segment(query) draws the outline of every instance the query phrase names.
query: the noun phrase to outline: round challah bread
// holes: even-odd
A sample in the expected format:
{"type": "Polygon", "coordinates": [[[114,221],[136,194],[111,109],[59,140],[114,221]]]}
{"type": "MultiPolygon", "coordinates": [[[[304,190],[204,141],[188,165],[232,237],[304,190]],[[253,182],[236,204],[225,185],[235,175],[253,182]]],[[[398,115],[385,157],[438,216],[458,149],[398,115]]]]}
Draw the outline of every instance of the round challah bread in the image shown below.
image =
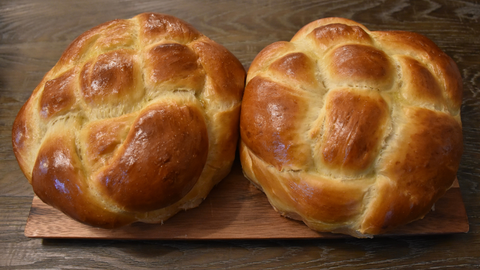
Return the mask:
{"type": "Polygon", "coordinates": [[[290,42],[277,42],[268,46],[258,54],[249,68],[240,119],[240,155],[245,176],[265,193],[273,207],[282,215],[303,221],[314,230],[349,234],[358,237],[368,237],[423,217],[454,182],[463,149],[460,109],[462,98],[461,77],[455,63],[430,40],[418,34],[400,31],[369,31],[365,26],[350,20],[339,18],[325,18],[310,23],[297,32],[290,42]]]}
{"type": "Polygon", "coordinates": [[[238,59],[225,48],[200,33],[189,24],[172,16],[153,13],[145,13],[128,20],[115,20],[100,25],[79,36],[65,51],[58,62],[45,76],[20,111],[13,125],[13,149],[20,166],[39,198],[80,222],[99,227],[112,228],[138,221],[150,223],[162,222],[181,210],[198,206],[216,184],[228,174],[234,159],[238,136],[238,124],[245,77],[245,71],[238,59]]]}

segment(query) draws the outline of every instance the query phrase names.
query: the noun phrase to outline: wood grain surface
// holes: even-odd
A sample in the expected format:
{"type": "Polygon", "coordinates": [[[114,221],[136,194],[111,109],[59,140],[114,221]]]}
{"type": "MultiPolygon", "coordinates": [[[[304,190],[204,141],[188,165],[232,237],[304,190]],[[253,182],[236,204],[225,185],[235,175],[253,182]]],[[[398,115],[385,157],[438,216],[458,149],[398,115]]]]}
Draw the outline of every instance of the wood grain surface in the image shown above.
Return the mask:
{"type": "Polygon", "coordinates": [[[480,5],[479,1],[403,0],[362,1],[357,0],[293,1],[189,1],[185,0],[141,1],[122,1],[2,0],[0,4],[0,267],[7,269],[139,269],[151,268],[186,269],[236,268],[259,269],[293,268],[298,269],[316,268],[331,269],[465,269],[480,268],[480,20],[480,5]],[[42,77],[56,62],[63,51],[74,38],[95,25],[117,18],[128,18],[145,11],[168,13],[186,20],[203,33],[228,48],[248,68],[255,55],[268,44],[280,40],[289,40],[300,27],[319,18],[337,16],[356,20],[372,30],[404,30],[418,32],[428,37],[456,61],[463,78],[464,94],[462,109],[464,152],[458,174],[460,188],[470,228],[468,233],[420,236],[399,235],[370,239],[342,238],[338,239],[254,240],[159,240],[155,241],[137,240],[45,239],[24,237],[24,232],[33,197],[31,188],[19,169],[11,148],[11,131],[13,119],[42,77]]]}

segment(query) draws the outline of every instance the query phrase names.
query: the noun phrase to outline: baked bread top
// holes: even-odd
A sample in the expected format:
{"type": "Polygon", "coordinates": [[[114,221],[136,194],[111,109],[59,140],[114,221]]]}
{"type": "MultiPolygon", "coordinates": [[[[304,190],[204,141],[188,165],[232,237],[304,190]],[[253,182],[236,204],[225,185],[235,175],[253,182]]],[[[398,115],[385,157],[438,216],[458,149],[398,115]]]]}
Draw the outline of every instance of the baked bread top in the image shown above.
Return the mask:
{"type": "Polygon", "coordinates": [[[86,32],[73,41],[63,54],[58,62],[45,76],[20,111],[13,125],[13,149],[21,169],[32,185],[35,193],[44,201],[77,220],[95,226],[110,228],[117,227],[136,221],[151,222],[162,222],[180,210],[195,207],[205,198],[213,186],[228,174],[235,155],[241,99],[244,87],[245,71],[239,60],[225,48],[203,35],[186,22],[172,16],[153,13],[144,13],[127,20],[115,20],[100,25],[86,32]]]}
{"type": "Polygon", "coordinates": [[[460,113],[462,98],[461,76],[455,63],[430,40],[419,34],[400,31],[370,31],[359,23],[341,18],[325,18],[310,23],[297,32],[290,42],[277,42],[268,46],[258,54],[249,68],[240,119],[241,141],[240,150],[242,166],[246,177],[264,191],[273,207],[284,216],[302,220],[314,230],[345,233],[360,237],[374,235],[423,217],[452,184],[455,179],[462,152],[462,131],[460,113]]]}

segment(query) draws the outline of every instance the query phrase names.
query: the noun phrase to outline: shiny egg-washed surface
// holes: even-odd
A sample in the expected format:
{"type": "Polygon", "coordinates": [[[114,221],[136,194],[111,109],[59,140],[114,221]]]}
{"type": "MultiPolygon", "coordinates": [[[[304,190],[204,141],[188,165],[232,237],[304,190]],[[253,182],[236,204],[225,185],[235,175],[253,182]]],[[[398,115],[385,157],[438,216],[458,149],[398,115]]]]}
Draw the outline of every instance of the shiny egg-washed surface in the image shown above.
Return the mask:
{"type": "Polygon", "coordinates": [[[463,149],[460,110],[462,99],[462,82],[456,64],[430,40],[418,34],[398,31],[370,31],[364,26],[353,21],[340,18],[326,18],[310,23],[297,32],[290,42],[277,42],[268,46],[257,55],[248,71],[240,121],[241,141],[240,150],[242,166],[246,177],[264,191],[273,207],[282,215],[303,221],[314,230],[344,233],[359,237],[368,237],[423,217],[452,184],[455,179],[463,149]]]}
{"type": "Polygon", "coordinates": [[[172,16],[153,13],[145,13],[128,20],[114,20],[95,27],[76,38],[63,54],[57,64],[47,73],[18,114],[13,127],[13,148],[20,166],[38,196],[45,202],[59,209],[76,220],[95,226],[110,228],[117,227],[137,221],[150,222],[162,222],[181,210],[198,206],[214,185],[227,175],[234,159],[237,139],[240,104],[244,86],[245,72],[242,65],[227,49],[204,36],[187,23],[172,16]]]}

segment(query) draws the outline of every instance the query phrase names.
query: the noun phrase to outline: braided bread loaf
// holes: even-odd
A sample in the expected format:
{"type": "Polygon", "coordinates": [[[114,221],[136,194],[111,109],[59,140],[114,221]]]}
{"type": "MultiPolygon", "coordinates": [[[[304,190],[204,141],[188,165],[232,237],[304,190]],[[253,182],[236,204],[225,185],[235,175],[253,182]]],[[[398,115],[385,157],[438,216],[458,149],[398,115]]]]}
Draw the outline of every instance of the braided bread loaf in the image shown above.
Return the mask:
{"type": "Polygon", "coordinates": [[[225,48],[201,34],[190,25],[172,16],[150,13],[145,13],[128,20],[114,20],[95,27],[78,37],[65,51],[58,62],[45,76],[18,114],[13,127],[13,149],[20,166],[39,198],[77,220],[94,226],[112,228],[138,221],[151,223],[162,222],[181,210],[198,206],[216,183],[229,173],[235,155],[241,99],[244,87],[245,71],[240,62],[225,48]]]}
{"type": "Polygon", "coordinates": [[[240,150],[242,166],[246,177],[263,190],[274,208],[282,215],[303,221],[313,230],[344,233],[359,237],[368,237],[423,217],[450,187],[455,179],[462,152],[462,130],[460,116],[462,97],[461,77],[455,63],[430,40],[418,34],[398,31],[372,32],[357,22],[340,18],[327,18],[312,22],[297,32],[290,42],[276,42],[263,49],[253,61],[248,72],[240,120],[241,143],[240,150]]]}

